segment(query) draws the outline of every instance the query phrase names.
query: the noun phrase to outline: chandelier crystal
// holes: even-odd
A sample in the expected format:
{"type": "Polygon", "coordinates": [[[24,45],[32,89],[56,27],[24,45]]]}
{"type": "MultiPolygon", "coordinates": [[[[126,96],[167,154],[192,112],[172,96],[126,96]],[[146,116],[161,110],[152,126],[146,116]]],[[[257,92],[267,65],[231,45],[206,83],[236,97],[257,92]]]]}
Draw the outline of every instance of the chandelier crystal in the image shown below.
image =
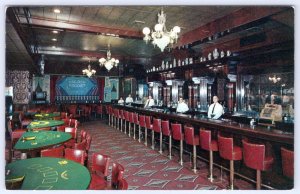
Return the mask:
{"type": "Polygon", "coordinates": [[[276,75],[272,76],[274,77],[269,77],[269,80],[273,82],[274,84],[280,81],[282,79],[280,77],[276,77],[276,75]]]}
{"type": "Polygon", "coordinates": [[[92,70],[90,65],[91,64],[89,64],[87,69],[83,69],[82,71],[83,75],[87,75],[89,77],[93,76],[96,72],[93,68],[92,70]]]}
{"type": "Polygon", "coordinates": [[[119,60],[114,58],[111,58],[110,45],[108,45],[107,55],[107,59],[103,58],[100,58],[99,61],[100,64],[98,65],[103,66],[109,71],[115,66],[117,66],[119,62],[119,60]]]}
{"type": "Polygon", "coordinates": [[[174,45],[172,44],[177,43],[178,37],[178,32],[179,34],[181,30],[179,26],[175,26],[168,32],[165,25],[166,19],[166,13],[165,15],[162,9],[160,14],[159,12],[158,15],[158,24],[155,25],[154,29],[155,30],[150,33],[150,28],[148,27],[143,28],[143,34],[145,35],[143,39],[146,43],[147,43],[152,40],[152,44],[159,47],[161,51],[162,52],[169,44],[174,45]]]}

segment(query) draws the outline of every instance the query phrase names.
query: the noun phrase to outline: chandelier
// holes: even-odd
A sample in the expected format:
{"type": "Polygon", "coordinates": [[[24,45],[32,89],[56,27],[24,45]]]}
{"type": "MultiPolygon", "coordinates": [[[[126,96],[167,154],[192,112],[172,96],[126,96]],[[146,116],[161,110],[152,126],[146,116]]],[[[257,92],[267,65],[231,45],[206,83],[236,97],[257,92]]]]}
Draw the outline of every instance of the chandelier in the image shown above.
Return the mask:
{"type": "Polygon", "coordinates": [[[276,83],[280,81],[282,79],[280,77],[276,77],[276,75],[272,76],[274,77],[269,77],[269,80],[273,82],[274,83],[276,83]]]}
{"type": "Polygon", "coordinates": [[[178,33],[180,33],[180,27],[176,26],[173,27],[170,32],[168,32],[165,25],[166,19],[166,13],[165,15],[162,9],[160,14],[159,12],[158,15],[158,24],[155,25],[154,30],[156,31],[152,31],[150,36],[150,28],[147,27],[143,28],[143,34],[146,36],[143,38],[146,43],[148,43],[151,39],[154,46],[157,45],[161,50],[162,53],[163,51],[167,45],[171,44],[172,45],[177,42],[178,37],[178,33]]]}
{"type": "Polygon", "coordinates": [[[99,61],[100,65],[99,63],[100,66],[105,66],[105,68],[109,71],[115,66],[117,66],[119,62],[119,60],[114,58],[111,58],[110,45],[108,45],[107,55],[107,59],[103,58],[100,58],[99,61]]]}
{"type": "Polygon", "coordinates": [[[83,69],[82,71],[83,75],[88,75],[86,76],[90,77],[96,73],[96,72],[93,68],[92,70],[90,65],[91,64],[89,64],[87,69],[83,69]]]}

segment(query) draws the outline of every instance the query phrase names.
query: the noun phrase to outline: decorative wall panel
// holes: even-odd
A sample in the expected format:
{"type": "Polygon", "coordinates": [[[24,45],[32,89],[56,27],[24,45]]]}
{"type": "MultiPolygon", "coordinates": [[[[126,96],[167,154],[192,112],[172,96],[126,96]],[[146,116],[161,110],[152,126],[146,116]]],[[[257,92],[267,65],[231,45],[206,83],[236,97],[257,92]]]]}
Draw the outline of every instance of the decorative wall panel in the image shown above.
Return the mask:
{"type": "Polygon", "coordinates": [[[106,77],[105,76],[105,80],[104,95],[104,101],[107,102],[111,102],[111,100],[117,100],[119,97],[119,79],[112,78],[106,77]]]}
{"type": "Polygon", "coordinates": [[[50,75],[45,75],[42,77],[33,77],[32,82],[32,92],[36,91],[37,87],[39,86],[42,90],[43,91],[47,92],[47,97],[46,99],[49,103],[50,99],[50,75]]]}
{"type": "Polygon", "coordinates": [[[12,86],[13,88],[13,103],[16,104],[28,104],[30,100],[31,85],[30,82],[29,71],[7,71],[6,74],[6,87],[12,86]]]}

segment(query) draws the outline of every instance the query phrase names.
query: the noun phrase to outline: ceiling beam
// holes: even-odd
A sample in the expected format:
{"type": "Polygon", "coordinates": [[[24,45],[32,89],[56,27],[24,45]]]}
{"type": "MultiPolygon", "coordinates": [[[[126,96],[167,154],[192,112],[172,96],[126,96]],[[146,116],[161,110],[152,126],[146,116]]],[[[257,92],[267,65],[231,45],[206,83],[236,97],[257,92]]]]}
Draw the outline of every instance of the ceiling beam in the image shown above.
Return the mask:
{"type": "MultiPolygon", "coordinates": [[[[47,18],[37,17],[31,17],[30,20],[31,21],[30,25],[33,26],[37,26],[49,28],[54,29],[60,29],[70,31],[76,31],[80,32],[89,33],[100,34],[110,36],[118,35],[118,36],[123,38],[142,39],[143,35],[141,31],[131,30],[133,29],[117,28],[107,26],[97,25],[91,25],[83,23],[77,22],[73,22],[61,20],[56,20],[47,18]]],[[[26,19],[23,15],[19,15],[20,23],[26,25],[27,23],[26,19]]]]}
{"type": "Polygon", "coordinates": [[[247,7],[238,10],[205,25],[197,28],[182,35],[179,40],[177,45],[175,46],[181,46],[195,42],[201,40],[210,36],[212,36],[217,33],[226,31],[237,27],[257,20],[265,17],[273,15],[282,11],[286,9],[287,8],[279,7],[247,7]]]}
{"type": "MultiPolygon", "coordinates": [[[[96,58],[98,59],[103,57],[106,58],[108,54],[104,53],[94,52],[87,51],[71,50],[73,49],[59,48],[51,49],[51,47],[39,47],[39,54],[50,55],[57,55],[75,57],[82,57],[91,58],[91,61],[96,58]]],[[[133,61],[138,62],[136,61],[143,62],[149,60],[149,58],[139,57],[135,57],[119,55],[114,55],[110,56],[120,60],[133,61]]]]}

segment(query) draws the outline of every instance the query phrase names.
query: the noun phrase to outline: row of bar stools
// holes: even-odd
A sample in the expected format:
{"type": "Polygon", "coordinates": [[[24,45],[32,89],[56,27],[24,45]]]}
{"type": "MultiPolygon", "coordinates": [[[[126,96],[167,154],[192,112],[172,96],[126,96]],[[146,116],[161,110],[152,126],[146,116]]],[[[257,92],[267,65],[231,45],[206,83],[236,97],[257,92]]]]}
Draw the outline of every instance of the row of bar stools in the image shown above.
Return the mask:
{"type": "Polygon", "coordinates": [[[131,137],[131,130],[132,132],[131,128],[133,123],[134,125],[134,113],[133,112],[129,112],[129,123],[128,136],[131,137]]]}
{"type": "Polygon", "coordinates": [[[137,113],[134,113],[133,117],[134,127],[134,139],[136,139],[136,126],[139,125],[139,118],[137,113]]]}
{"type": "Polygon", "coordinates": [[[120,120],[119,127],[120,125],[119,130],[122,131],[123,129],[123,121],[124,119],[123,114],[124,110],[120,109],[122,110],[119,110],[119,118],[120,120]]]}

